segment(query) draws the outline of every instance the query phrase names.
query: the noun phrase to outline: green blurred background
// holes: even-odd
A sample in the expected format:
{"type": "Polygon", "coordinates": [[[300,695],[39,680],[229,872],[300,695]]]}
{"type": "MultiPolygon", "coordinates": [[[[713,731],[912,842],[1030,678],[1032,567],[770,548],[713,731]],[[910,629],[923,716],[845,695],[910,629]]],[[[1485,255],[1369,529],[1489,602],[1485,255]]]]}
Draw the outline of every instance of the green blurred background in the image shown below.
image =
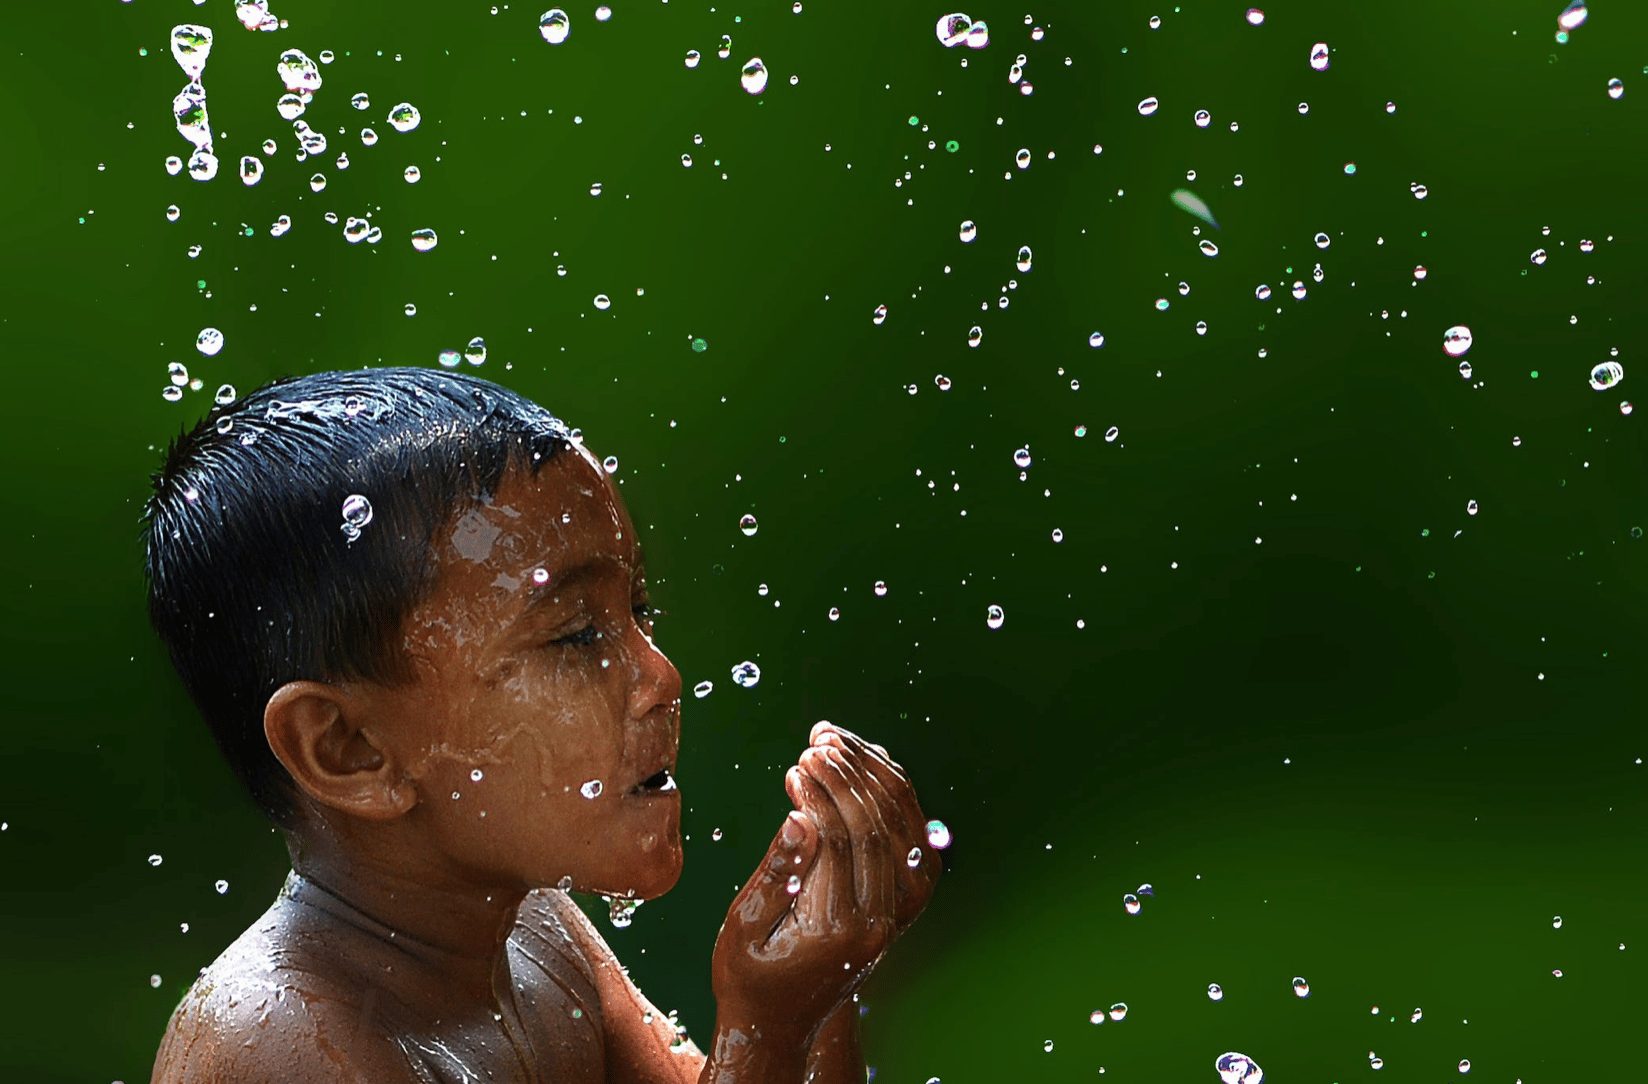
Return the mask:
{"type": "Polygon", "coordinates": [[[609,22],[575,6],[564,45],[541,40],[536,6],[271,0],[285,30],[246,32],[228,0],[97,0],[6,8],[0,320],[17,381],[0,403],[8,482],[5,787],[0,792],[0,1062],[17,1081],[145,1081],[167,1017],[195,975],[269,905],[287,870],[285,849],[224,768],[144,620],[137,516],[161,446],[206,411],[216,387],[323,369],[419,363],[484,336],[484,375],[537,398],[613,456],[654,572],[660,643],[707,698],[685,700],[681,766],[688,862],[678,888],[606,935],[647,994],[706,1043],[714,1020],[707,961],[722,914],[788,807],[780,779],[820,717],[886,744],[955,836],[933,904],[865,987],[865,1053],[879,1081],[1215,1081],[1218,1054],[1248,1053],[1273,1081],[1427,1080],[1564,1081],[1635,1073],[1643,953],[1642,603],[1648,586],[1643,423],[1620,409],[1642,377],[1648,8],[1600,0],[1566,45],[1554,42],[1560,0],[1271,2],[1255,28],[1242,0],[966,6],[991,29],[985,50],[938,44],[939,5],[615,0],[609,22]],[[163,166],[188,150],[168,111],[184,80],[167,43],[183,21],[215,30],[203,81],[221,174],[205,184],[163,166]],[[275,62],[286,48],[335,54],[304,117],[331,146],[298,164],[275,62]],[[1468,381],[1441,344],[1455,324],[1473,329],[1468,381]],[[1598,393],[1587,376],[1615,348],[1628,380],[1598,393]],[[740,88],[740,65],[759,55],[772,75],[758,98],[740,88]],[[1206,200],[1218,230],[1168,200],[1182,186],[1206,200]],[[370,217],[382,241],[346,243],[347,217],[370,217]],[[172,360],[203,385],[164,401],[172,360]],[[399,100],[423,117],[404,135],[384,121],[399,100]],[[256,188],[235,177],[243,154],[266,160],[256,188]],[[763,668],[753,690],[729,680],[745,658],[763,668]],[[225,335],[215,358],[193,346],[208,325],[225,335]],[[1307,63],[1314,41],[1333,48],[1326,72],[1307,63]],[[409,232],[426,226],[439,247],[415,253],[409,232]],[[1152,883],[1136,916],[1121,896],[1152,883]]]}

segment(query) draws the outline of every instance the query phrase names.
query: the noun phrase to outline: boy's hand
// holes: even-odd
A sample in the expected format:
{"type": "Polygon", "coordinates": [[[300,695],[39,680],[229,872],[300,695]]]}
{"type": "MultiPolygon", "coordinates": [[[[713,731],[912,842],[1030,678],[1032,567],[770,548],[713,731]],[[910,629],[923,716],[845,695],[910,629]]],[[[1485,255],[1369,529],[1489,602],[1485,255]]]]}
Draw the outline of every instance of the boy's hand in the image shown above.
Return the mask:
{"type": "Polygon", "coordinates": [[[715,945],[711,975],[718,1007],[718,1025],[756,1027],[765,1034],[810,1044],[826,1017],[861,985],[893,940],[925,908],[941,865],[925,845],[924,822],[906,776],[879,748],[823,722],[813,730],[813,743],[785,775],[786,790],[795,806],[760,867],[734,901],[715,945]],[[908,866],[907,855],[918,845],[923,850],[916,867],[908,866]],[[794,832],[799,838],[786,841],[784,832],[794,832]]]}

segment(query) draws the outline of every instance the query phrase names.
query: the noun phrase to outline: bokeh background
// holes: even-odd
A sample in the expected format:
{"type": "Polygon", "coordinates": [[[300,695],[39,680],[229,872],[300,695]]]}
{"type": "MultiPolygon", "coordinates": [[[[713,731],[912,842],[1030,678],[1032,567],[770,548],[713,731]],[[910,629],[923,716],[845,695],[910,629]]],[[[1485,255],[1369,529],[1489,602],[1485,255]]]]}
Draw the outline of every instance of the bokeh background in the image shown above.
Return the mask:
{"type": "Polygon", "coordinates": [[[0,410],[7,474],[4,785],[0,792],[0,1064],[18,1081],[146,1081],[166,1019],[194,976],[269,905],[287,870],[285,849],[224,768],[144,621],[137,518],[160,447],[207,411],[216,388],[328,368],[420,364],[484,337],[483,375],[539,399],[610,456],[648,548],[662,647],[709,696],[684,702],[685,876],[620,930],[583,899],[644,991],[706,1043],[714,1020],[707,961],[722,914],[788,807],[780,777],[820,718],[888,745],[954,837],[937,897],[864,990],[863,1044],[878,1081],[1210,1081],[1222,1052],[1247,1053],[1273,1082],[1441,1080],[1565,1081],[1637,1072],[1643,955],[1645,485],[1643,419],[1627,413],[1643,339],[1648,8],[1604,0],[1559,44],[1560,0],[1267,1],[1255,27],[1242,0],[967,5],[990,29],[985,49],[939,44],[940,6],[816,0],[613,0],[610,20],[573,5],[565,43],[542,40],[537,5],[270,0],[281,30],[243,30],[231,0],[79,0],[6,9],[0,325],[15,368],[0,410]],[[186,80],[169,51],[170,29],[192,21],[215,31],[203,79],[220,175],[202,183],[163,164],[190,151],[168,110],[186,80]],[[304,119],[329,145],[306,163],[276,106],[285,49],[333,54],[304,119]],[[1472,329],[1468,380],[1442,346],[1453,325],[1472,329]],[[1169,199],[1181,187],[1204,199],[1217,229],[1169,199]],[[1596,392],[1589,372],[1612,357],[1627,379],[1596,392]],[[740,86],[752,56],[771,73],[760,96],[740,86]],[[171,361],[201,384],[166,401],[171,361]],[[382,239],[348,243],[347,218],[368,218],[382,239]],[[422,115],[404,134],[385,119],[404,100],[422,115]],[[236,177],[242,154],[264,159],[257,187],[236,177]],[[729,676],[746,659],[763,673],[747,690],[729,676]],[[214,357],[194,345],[207,326],[224,336],[214,357]]]}

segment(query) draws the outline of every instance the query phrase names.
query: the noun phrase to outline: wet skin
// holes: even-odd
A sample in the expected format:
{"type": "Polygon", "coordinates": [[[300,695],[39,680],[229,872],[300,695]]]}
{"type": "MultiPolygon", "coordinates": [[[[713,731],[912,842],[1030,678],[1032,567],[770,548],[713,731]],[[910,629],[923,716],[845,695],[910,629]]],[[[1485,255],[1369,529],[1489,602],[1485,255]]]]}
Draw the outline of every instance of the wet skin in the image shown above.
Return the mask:
{"type": "Polygon", "coordinates": [[[365,682],[292,681],[265,708],[265,736],[297,784],[304,823],[286,836],[294,873],[275,904],[206,971],[172,1017],[153,1080],[459,1080],[463,1073],[500,1080],[641,1081],[756,1080],[771,1072],[765,1051],[793,1047],[822,1081],[863,1079],[851,993],[929,898],[940,864],[932,853],[911,870],[903,855],[922,840],[923,818],[908,780],[881,748],[822,722],[785,782],[803,838],[793,847],[778,839],[729,912],[712,967],[718,1006],[716,1045],[708,1060],[690,1042],[671,1052],[674,1029],[629,981],[599,934],[563,890],[651,900],[673,888],[681,873],[680,791],[637,793],[638,783],[677,763],[682,678],[654,641],[639,540],[612,480],[589,451],[576,445],[531,474],[511,470],[490,499],[457,518],[434,541],[435,588],[397,633],[417,681],[396,689],[365,682]],[[772,991],[812,991],[774,1016],[772,991]],[[784,890],[792,871],[805,879],[799,894],[784,890]]]}

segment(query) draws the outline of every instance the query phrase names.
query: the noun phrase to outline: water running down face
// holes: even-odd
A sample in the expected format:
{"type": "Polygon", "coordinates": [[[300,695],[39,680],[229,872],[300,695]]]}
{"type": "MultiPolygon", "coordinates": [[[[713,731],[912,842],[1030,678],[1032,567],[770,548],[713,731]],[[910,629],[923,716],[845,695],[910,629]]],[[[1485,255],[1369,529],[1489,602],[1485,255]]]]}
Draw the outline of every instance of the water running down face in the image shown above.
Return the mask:
{"type": "Polygon", "coordinates": [[[384,691],[380,717],[388,721],[407,781],[418,793],[411,815],[423,817],[431,846],[476,882],[531,887],[553,886],[570,876],[572,890],[649,899],[673,887],[681,872],[680,793],[672,783],[679,741],[680,674],[655,644],[639,540],[610,475],[581,445],[542,465],[536,479],[524,471],[508,472],[491,500],[462,515],[436,542],[437,586],[404,625],[404,646],[420,678],[408,688],[384,691]]]}

